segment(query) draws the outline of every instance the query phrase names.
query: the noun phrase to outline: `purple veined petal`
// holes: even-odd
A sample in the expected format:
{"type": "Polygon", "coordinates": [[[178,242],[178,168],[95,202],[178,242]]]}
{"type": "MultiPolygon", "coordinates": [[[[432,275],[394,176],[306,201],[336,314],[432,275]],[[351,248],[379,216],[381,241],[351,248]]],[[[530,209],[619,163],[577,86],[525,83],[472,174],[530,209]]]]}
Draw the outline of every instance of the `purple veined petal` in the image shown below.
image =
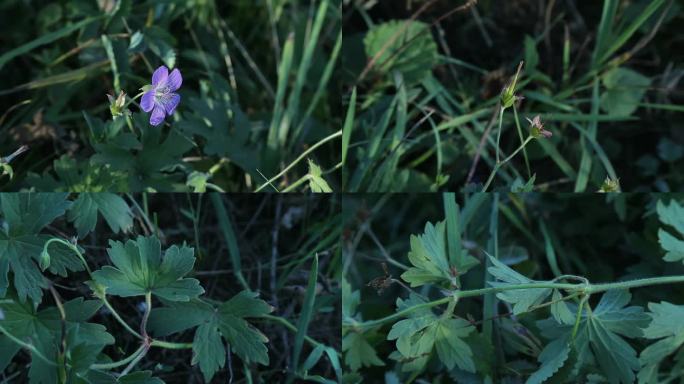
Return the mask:
{"type": "Polygon", "coordinates": [[[163,101],[162,104],[165,110],[167,115],[169,115],[173,114],[180,101],[181,98],[179,94],[174,93],[170,93],[163,101]]]}
{"type": "Polygon", "coordinates": [[[180,87],[182,83],[182,77],[180,72],[177,68],[172,71],[168,77],[167,82],[170,91],[175,91],[180,88],[180,87]]]}
{"type": "Polygon", "coordinates": [[[145,112],[151,112],[154,107],[154,92],[155,91],[152,90],[145,92],[142,97],[140,105],[142,110],[145,112]]]}
{"type": "Polygon", "coordinates": [[[155,105],[155,106],[150,117],[149,121],[151,125],[156,126],[163,122],[165,117],[165,112],[163,106],[159,105],[155,105]]]}
{"type": "Polygon", "coordinates": [[[165,66],[161,66],[157,68],[153,74],[152,79],[152,83],[153,87],[156,87],[166,81],[168,77],[168,68],[165,66]]]}

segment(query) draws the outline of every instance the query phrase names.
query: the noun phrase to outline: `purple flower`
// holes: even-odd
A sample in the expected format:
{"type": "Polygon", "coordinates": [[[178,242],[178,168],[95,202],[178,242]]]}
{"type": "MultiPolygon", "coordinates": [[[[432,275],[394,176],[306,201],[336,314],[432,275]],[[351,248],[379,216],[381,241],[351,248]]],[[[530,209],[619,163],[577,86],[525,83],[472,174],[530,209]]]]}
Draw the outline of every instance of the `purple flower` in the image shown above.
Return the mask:
{"type": "Polygon", "coordinates": [[[169,75],[167,66],[161,66],[155,70],[152,76],[152,85],[150,89],[142,95],[141,106],[143,111],[148,112],[152,111],[150,118],[150,124],[156,126],[163,122],[166,116],[173,114],[180,101],[180,95],[173,92],[179,89],[182,83],[182,77],[179,69],[174,69],[169,75]]]}

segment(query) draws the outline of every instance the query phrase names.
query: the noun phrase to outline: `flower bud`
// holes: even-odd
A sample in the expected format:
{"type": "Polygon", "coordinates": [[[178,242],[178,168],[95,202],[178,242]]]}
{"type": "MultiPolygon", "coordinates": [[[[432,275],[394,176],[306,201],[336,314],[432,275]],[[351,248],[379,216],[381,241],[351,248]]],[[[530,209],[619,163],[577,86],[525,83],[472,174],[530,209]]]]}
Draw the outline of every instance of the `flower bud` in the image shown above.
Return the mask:
{"type": "Polygon", "coordinates": [[[49,267],[50,263],[50,256],[48,252],[47,247],[44,247],[40,255],[39,261],[39,265],[42,271],[44,271],[49,267]]]}
{"type": "Polygon", "coordinates": [[[117,117],[122,115],[127,112],[125,107],[125,103],[126,95],[122,90],[116,99],[111,95],[107,94],[108,99],[110,103],[110,111],[113,117],[117,117]]]}
{"type": "Polygon", "coordinates": [[[611,179],[611,178],[607,176],[605,180],[603,182],[599,190],[597,191],[600,193],[617,193],[621,192],[620,188],[619,179],[611,179]]]}
{"type": "Polygon", "coordinates": [[[502,91],[500,98],[501,106],[505,109],[513,106],[518,98],[515,94],[517,82],[519,75],[523,65],[523,62],[521,61],[518,67],[515,75],[511,83],[505,87],[502,91]]]}
{"type": "Polygon", "coordinates": [[[539,115],[537,115],[531,120],[528,118],[526,118],[530,124],[530,135],[537,139],[542,138],[550,138],[553,133],[545,129],[543,124],[539,115]]]}

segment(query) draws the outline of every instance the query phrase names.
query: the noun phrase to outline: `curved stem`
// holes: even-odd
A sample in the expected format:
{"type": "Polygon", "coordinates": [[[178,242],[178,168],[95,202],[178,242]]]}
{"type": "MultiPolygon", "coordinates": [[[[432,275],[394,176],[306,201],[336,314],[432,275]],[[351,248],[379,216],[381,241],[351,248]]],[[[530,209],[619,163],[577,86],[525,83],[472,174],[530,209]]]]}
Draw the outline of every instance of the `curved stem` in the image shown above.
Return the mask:
{"type": "Polygon", "coordinates": [[[137,350],[123,360],[118,361],[110,363],[93,364],[89,367],[94,370],[108,370],[120,367],[129,363],[137,357],[141,353],[142,353],[146,346],[141,345],[137,350]]]}
{"type": "Polygon", "coordinates": [[[57,364],[46,357],[34,346],[30,344],[23,341],[12,334],[8,331],[2,326],[0,324],[0,333],[4,334],[7,337],[12,341],[24,348],[30,351],[37,357],[44,361],[46,363],[53,366],[57,366],[57,364]]]}
{"type": "MultiPolygon", "coordinates": [[[[75,253],[79,258],[83,264],[91,279],[93,279],[92,272],[87,263],[83,255],[80,251],[77,246],[72,243],[60,238],[50,238],[44,245],[44,251],[48,249],[49,245],[54,242],[59,243],[64,245],[75,253]]],[[[119,323],[129,332],[139,339],[144,339],[142,335],[131,328],[121,317],[108,301],[105,295],[97,295],[103,302],[106,307],[112,314],[119,323]]]]}
{"type": "Polygon", "coordinates": [[[272,182],[276,180],[282,176],[310,153],[327,142],[342,136],[342,131],[340,130],[326,137],[313,145],[305,151],[278,174],[267,181],[256,189],[255,192],[259,192],[260,191],[267,186],[272,184],[272,182]]]}
{"type": "Polygon", "coordinates": [[[124,107],[125,108],[143,95],[146,92],[140,92],[132,98],[129,97],[129,99],[126,103],[124,107]]]}
{"type": "Polygon", "coordinates": [[[149,343],[143,343],[142,347],[141,345],[141,350],[132,360],[121,373],[120,376],[124,376],[130,372],[144,357],[147,353],[149,351],[150,345],[149,343]]]}
{"type": "Polygon", "coordinates": [[[112,314],[115,318],[129,333],[133,334],[136,338],[140,339],[144,339],[142,335],[134,330],[122,319],[118,313],[111,305],[107,300],[105,296],[101,297],[101,298],[104,304],[107,308],[112,314]]]}
{"type": "Polygon", "coordinates": [[[54,242],[62,244],[74,252],[78,256],[85,268],[91,278],[92,278],[92,272],[89,267],[85,259],[80,251],[76,245],[66,240],[59,238],[52,238],[45,242],[43,249],[45,253],[48,249],[49,245],[54,242]]]}

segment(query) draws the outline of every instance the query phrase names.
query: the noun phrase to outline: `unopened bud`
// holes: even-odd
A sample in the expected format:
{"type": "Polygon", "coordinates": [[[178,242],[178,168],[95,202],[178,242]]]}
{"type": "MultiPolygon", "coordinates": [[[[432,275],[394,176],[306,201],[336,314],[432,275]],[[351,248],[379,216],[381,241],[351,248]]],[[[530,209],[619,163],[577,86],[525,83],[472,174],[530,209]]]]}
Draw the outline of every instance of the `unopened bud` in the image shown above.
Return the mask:
{"type": "Polygon", "coordinates": [[[610,177],[606,177],[598,191],[600,193],[617,193],[621,192],[620,188],[619,179],[611,179],[610,177]]]}

